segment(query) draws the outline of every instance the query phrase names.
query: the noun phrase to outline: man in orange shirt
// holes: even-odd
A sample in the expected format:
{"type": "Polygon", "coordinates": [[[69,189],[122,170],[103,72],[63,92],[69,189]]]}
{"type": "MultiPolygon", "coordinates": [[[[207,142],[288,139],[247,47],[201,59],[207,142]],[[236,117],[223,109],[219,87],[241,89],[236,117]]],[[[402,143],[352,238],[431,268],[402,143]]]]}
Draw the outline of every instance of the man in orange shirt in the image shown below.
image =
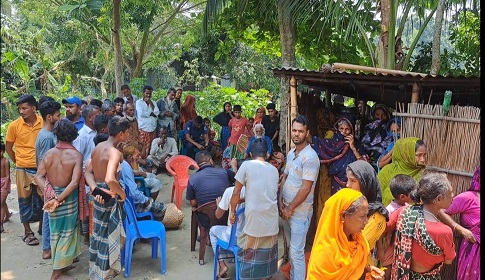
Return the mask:
{"type": "Polygon", "coordinates": [[[30,226],[30,221],[39,221],[39,229],[42,229],[42,221],[43,191],[32,183],[36,173],[35,144],[37,136],[43,125],[43,121],[41,117],[36,115],[37,107],[37,102],[34,96],[30,95],[22,95],[16,103],[21,117],[13,121],[7,128],[6,141],[6,151],[9,156],[15,165],[15,174],[18,193],[18,197],[20,216],[21,221],[24,227],[24,235],[22,239],[27,245],[38,245],[39,241],[35,236],[30,226]],[[13,148],[15,145],[15,153],[13,148]]]}

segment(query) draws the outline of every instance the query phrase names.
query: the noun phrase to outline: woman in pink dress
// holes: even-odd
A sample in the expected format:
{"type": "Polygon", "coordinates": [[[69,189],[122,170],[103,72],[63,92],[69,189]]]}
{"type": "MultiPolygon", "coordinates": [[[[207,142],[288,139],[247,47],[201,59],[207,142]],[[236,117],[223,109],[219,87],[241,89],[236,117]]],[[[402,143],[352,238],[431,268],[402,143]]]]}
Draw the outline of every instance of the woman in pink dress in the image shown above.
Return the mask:
{"type": "Polygon", "coordinates": [[[473,176],[472,183],[468,190],[456,196],[453,200],[451,205],[445,210],[440,211],[440,218],[455,231],[459,233],[463,238],[459,249],[458,262],[457,280],[463,280],[480,279],[480,167],[479,165],[473,176]],[[449,215],[460,214],[460,222],[456,223],[449,215]]]}

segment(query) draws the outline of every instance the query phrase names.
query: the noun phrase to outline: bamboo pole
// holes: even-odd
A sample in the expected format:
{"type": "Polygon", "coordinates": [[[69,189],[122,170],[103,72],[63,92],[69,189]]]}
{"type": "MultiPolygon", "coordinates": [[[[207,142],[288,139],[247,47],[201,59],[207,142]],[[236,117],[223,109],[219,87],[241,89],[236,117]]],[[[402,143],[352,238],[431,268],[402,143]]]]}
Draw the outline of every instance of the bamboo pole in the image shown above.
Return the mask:
{"type": "Polygon", "coordinates": [[[411,103],[418,103],[419,101],[419,93],[420,89],[419,85],[415,82],[413,85],[412,90],[411,103]]]}
{"type": "Polygon", "coordinates": [[[444,120],[458,122],[472,123],[476,123],[480,124],[480,119],[467,119],[451,117],[442,116],[424,115],[420,114],[404,113],[394,112],[393,115],[397,116],[412,117],[429,119],[438,120],[444,120]]]}
{"type": "Polygon", "coordinates": [[[383,74],[404,75],[419,76],[423,77],[428,76],[432,76],[434,77],[436,75],[425,74],[423,73],[411,72],[396,70],[387,69],[364,66],[351,64],[339,63],[333,63],[332,66],[333,69],[350,70],[355,70],[367,72],[371,72],[376,74],[378,73],[383,74]]]}
{"type": "Polygon", "coordinates": [[[291,141],[291,121],[296,118],[298,114],[297,103],[297,83],[296,79],[293,75],[290,79],[290,107],[289,105],[290,111],[290,115],[289,113],[290,118],[288,123],[289,125],[289,129],[287,134],[290,136],[290,139],[288,143],[290,143],[292,149],[296,145],[291,141]]]}

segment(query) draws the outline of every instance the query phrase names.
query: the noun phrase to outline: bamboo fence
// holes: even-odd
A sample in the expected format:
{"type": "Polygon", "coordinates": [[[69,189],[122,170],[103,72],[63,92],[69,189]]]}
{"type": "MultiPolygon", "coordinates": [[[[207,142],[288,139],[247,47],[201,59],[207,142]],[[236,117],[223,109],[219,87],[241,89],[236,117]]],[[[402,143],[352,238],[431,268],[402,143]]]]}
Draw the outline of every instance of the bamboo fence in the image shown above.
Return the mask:
{"type": "MultiPolygon", "coordinates": [[[[427,166],[435,168],[448,174],[448,178],[453,186],[455,195],[467,190],[470,185],[473,174],[480,162],[480,108],[469,106],[450,106],[448,114],[444,116],[443,105],[434,105],[415,103],[407,103],[407,109],[405,104],[398,103],[394,115],[402,117],[401,137],[417,137],[423,140],[427,146],[427,166]]],[[[441,273],[444,280],[452,280],[456,279],[456,258],[452,265],[445,265],[441,273]]],[[[461,237],[455,235],[455,246],[458,252],[461,237]]]]}

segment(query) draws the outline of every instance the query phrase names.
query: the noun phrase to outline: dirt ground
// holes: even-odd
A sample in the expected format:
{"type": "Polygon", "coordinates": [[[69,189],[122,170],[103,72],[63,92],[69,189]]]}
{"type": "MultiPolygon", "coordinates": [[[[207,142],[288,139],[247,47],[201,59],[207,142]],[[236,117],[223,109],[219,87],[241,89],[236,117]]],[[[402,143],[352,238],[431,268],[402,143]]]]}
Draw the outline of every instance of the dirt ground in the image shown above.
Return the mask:
{"type": "MultiPolygon", "coordinates": [[[[205,265],[198,265],[198,242],[194,252],[190,252],[190,219],[191,211],[187,201],[181,206],[185,217],[180,228],[175,230],[167,230],[166,236],[167,260],[167,269],[164,275],[160,275],[160,256],[156,259],[151,259],[151,244],[138,242],[134,248],[130,278],[134,280],[165,279],[181,280],[192,279],[213,279],[213,252],[210,246],[206,248],[205,265]]],[[[41,259],[42,249],[42,244],[35,246],[28,246],[21,239],[23,232],[23,227],[19,220],[16,185],[12,184],[12,191],[7,200],[8,207],[14,214],[8,223],[3,224],[7,232],[1,233],[1,280],[21,279],[49,279],[52,272],[52,261],[41,259]]],[[[79,262],[75,264],[75,268],[65,273],[76,279],[89,279],[88,272],[88,247],[82,243],[82,252],[79,262]]],[[[169,204],[173,178],[164,174],[158,174],[164,185],[157,200],[169,204]]],[[[280,229],[278,254],[280,258],[283,254],[283,242],[280,229]]],[[[228,263],[229,269],[229,276],[234,279],[234,263],[228,263]]],[[[286,279],[280,273],[272,278],[273,280],[286,279]]],[[[38,229],[38,222],[30,224],[35,233],[38,229]]],[[[121,274],[114,279],[123,279],[125,275],[121,274]]],[[[41,242],[41,237],[36,232],[36,236],[41,242]]]]}

